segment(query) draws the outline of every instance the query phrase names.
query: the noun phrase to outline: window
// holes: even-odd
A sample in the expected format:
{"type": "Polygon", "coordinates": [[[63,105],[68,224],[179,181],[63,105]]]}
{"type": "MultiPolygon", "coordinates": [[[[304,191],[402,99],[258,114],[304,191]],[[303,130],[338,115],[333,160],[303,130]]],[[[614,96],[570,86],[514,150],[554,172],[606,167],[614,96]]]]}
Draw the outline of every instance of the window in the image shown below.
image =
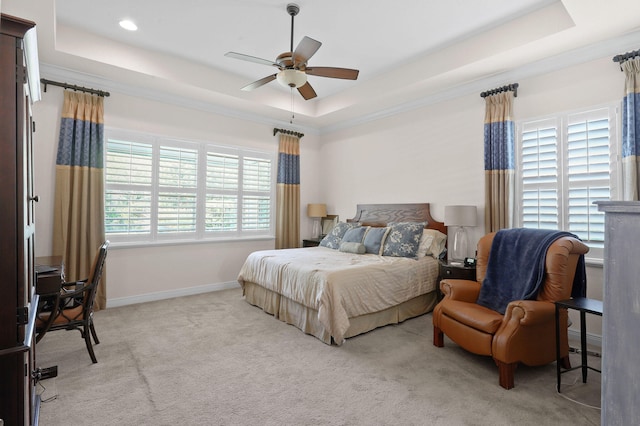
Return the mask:
{"type": "Polygon", "coordinates": [[[593,202],[615,199],[617,146],[616,142],[616,107],[610,106],[589,111],[566,114],[533,121],[525,121],[518,124],[518,193],[520,200],[517,218],[518,226],[530,228],[566,230],[575,234],[591,247],[588,257],[601,259],[604,245],[604,215],[593,202]]]}
{"type": "Polygon", "coordinates": [[[274,154],[247,149],[184,141],[108,129],[106,133],[105,201],[105,228],[108,238],[114,241],[151,242],[175,239],[190,240],[225,238],[236,238],[273,235],[273,221],[274,179],[273,174],[274,154]]]}

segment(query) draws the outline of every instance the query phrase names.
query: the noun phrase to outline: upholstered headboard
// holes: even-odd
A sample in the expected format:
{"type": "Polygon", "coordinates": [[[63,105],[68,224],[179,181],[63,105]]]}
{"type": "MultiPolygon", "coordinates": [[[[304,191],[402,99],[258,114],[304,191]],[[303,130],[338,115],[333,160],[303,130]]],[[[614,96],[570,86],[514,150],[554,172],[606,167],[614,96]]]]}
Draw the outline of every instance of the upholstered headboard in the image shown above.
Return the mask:
{"type": "Polygon", "coordinates": [[[390,222],[427,222],[426,228],[435,229],[445,234],[447,233],[447,228],[443,222],[439,222],[434,220],[430,213],[430,207],[429,203],[415,203],[411,204],[357,204],[357,214],[351,219],[347,219],[347,222],[359,222],[364,226],[385,226],[390,222]]]}

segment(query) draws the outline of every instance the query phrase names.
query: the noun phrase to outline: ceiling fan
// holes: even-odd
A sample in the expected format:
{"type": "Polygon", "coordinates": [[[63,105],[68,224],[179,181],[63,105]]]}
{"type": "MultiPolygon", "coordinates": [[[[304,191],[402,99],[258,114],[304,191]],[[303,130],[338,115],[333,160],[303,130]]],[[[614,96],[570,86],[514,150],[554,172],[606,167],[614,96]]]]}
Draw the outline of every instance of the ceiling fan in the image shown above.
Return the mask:
{"type": "Polygon", "coordinates": [[[317,96],[316,92],[307,80],[307,75],[311,75],[323,77],[353,80],[357,79],[359,71],[355,69],[328,67],[309,67],[307,63],[320,47],[322,43],[311,38],[305,36],[294,50],[293,45],[294,18],[300,10],[298,5],[292,3],[287,5],[286,9],[291,18],[291,32],[290,51],[280,54],[275,61],[272,61],[234,52],[227,52],[225,56],[247,61],[276,67],[280,71],[256,81],[242,88],[241,90],[250,91],[262,86],[276,79],[285,87],[296,88],[306,101],[317,96]]]}

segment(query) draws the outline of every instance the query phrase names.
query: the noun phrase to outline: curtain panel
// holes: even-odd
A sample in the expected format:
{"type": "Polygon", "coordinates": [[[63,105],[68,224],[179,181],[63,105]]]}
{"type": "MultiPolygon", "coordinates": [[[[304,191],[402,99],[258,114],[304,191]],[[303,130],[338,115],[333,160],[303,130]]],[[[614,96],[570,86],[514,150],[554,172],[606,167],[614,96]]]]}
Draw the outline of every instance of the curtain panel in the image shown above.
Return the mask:
{"type": "Polygon", "coordinates": [[[636,57],[622,63],[621,66],[625,74],[625,95],[623,101],[623,117],[622,150],[623,190],[623,198],[627,201],[636,201],[640,200],[640,57],[636,57]]]}
{"type": "MultiPolygon", "coordinates": [[[[98,249],[105,239],[104,222],[104,171],[103,167],[104,133],[104,121],[103,98],[91,94],[73,92],[65,90],[56,163],[53,238],[53,254],[62,256],[65,267],[65,274],[67,281],[75,281],[88,278],[98,249]]],[[[104,273],[95,300],[94,310],[106,308],[106,277],[104,273]]]]}
{"type": "Polygon", "coordinates": [[[512,91],[507,91],[485,97],[486,107],[485,113],[484,136],[485,190],[485,232],[488,233],[512,227],[514,212],[515,186],[515,127],[513,119],[513,101],[514,97],[512,91]]]}
{"type": "Polygon", "coordinates": [[[300,247],[300,159],[299,138],[294,136],[281,133],[279,141],[278,169],[277,174],[276,203],[276,236],[275,249],[295,248],[300,247]]]}

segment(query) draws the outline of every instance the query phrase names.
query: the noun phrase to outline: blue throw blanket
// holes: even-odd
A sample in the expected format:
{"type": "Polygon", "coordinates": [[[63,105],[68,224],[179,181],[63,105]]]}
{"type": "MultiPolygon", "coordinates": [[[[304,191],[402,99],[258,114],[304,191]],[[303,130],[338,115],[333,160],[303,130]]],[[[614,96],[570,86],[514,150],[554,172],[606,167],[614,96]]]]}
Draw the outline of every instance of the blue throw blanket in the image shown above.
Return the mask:
{"type": "MultiPolygon", "coordinates": [[[[559,238],[565,236],[578,237],[568,232],[519,228],[501,230],[497,232],[492,243],[487,268],[486,275],[482,284],[477,303],[498,312],[504,315],[508,303],[515,300],[535,300],[544,278],[546,253],[550,245],[559,238]]],[[[581,255],[576,270],[572,291],[572,297],[584,297],[586,293],[586,273],[583,254],[581,255]]]]}

